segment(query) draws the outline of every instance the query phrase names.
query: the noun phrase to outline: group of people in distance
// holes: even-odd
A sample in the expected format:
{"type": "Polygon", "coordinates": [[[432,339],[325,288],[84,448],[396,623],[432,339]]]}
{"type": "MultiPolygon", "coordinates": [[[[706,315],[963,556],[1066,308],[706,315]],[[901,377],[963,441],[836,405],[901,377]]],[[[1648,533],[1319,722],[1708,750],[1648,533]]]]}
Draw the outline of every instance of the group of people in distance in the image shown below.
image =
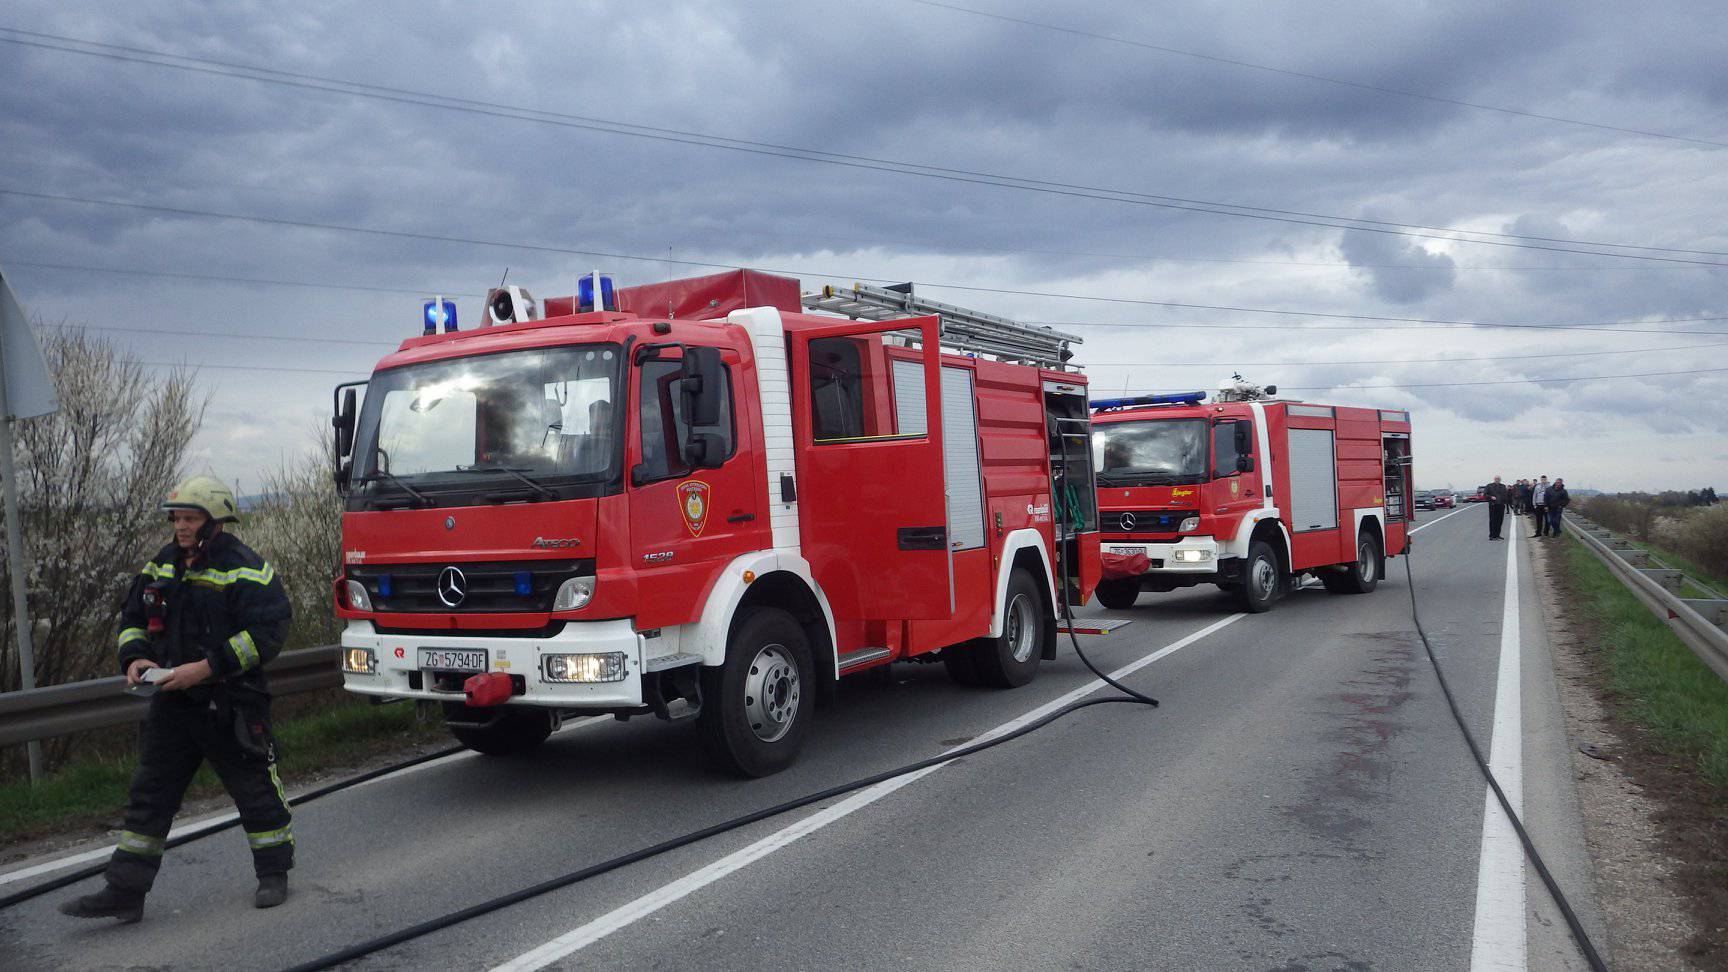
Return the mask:
{"type": "Polygon", "coordinates": [[[1489,506],[1489,534],[1491,540],[1502,540],[1502,526],[1506,510],[1509,505],[1514,514],[1531,515],[1535,521],[1535,537],[1558,536],[1564,510],[1571,500],[1563,479],[1557,477],[1551,484],[1547,476],[1543,475],[1535,479],[1520,479],[1508,486],[1499,475],[1482,491],[1489,506]]]}

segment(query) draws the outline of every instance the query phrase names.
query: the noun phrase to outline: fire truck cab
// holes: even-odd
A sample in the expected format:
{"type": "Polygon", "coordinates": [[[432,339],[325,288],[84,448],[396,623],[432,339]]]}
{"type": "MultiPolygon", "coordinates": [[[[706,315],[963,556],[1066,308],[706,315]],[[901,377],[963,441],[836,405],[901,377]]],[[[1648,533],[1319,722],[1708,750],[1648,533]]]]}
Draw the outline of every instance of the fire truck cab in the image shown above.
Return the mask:
{"type": "Polygon", "coordinates": [[[1276,391],[1230,381],[1210,401],[1204,392],[1094,402],[1092,441],[1098,479],[1104,577],[1095,593],[1111,609],[1131,608],[1141,591],[1167,591],[1210,582],[1234,594],[1245,611],[1264,612],[1310,574],[1334,593],[1368,593],[1378,585],[1386,557],[1406,552],[1411,519],[1411,424],[1406,411],[1324,405],[1270,398],[1276,391]]]}
{"type": "Polygon", "coordinates": [[[788,766],[805,739],[816,699],[830,697],[840,677],[902,660],[943,661],[957,680],[1011,688],[1028,682],[1055,650],[1059,604],[1085,602],[1100,574],[1084,378],[1064,366],[1072,338],[871,287],[801,296],[797,280],[740,271],[612,291],[608,278],[584,276],[578,296],[537,301],[516,287],[493,292],[480,328],[455,331],[455,306],[441,298],[427,302],[426,331],[377,364],[360,406],[353,388],[337,389],[337,481],[345,496],[343,572],[335,584],[346,689],[382,699],[438,701],[457,740],[485,754],[533,749],[571,713],[691,719],[709,755],[730,771],[761,776],[788,766]]]}

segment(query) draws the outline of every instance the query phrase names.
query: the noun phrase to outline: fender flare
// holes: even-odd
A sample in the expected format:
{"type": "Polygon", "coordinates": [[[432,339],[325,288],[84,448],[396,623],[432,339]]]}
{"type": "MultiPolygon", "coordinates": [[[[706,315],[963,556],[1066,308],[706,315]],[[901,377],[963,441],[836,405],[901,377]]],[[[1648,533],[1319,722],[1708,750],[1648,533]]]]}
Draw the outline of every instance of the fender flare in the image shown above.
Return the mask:
{"type": "Polygon", "coordinates": [[[1286,556],[1291,552],[1291,537],[1287,527],[1282,520],[1278,507],[1267,507],[1245,514],[1237,529],[1236,535],[1229,543],[1221,556],[1242,558],[1247,556],[1248,547],[1255,529],[1262,521],[1271,520],[1276,523],[1285,546],[1286,556]]]}
{"type": "Polygon", "coordinates": [[[1012,564],[1020,551],[1029,547],[1035,548],[1044,570],[1047,592],[1050,596],[1052,605],[1058,605],[1054,581],[1055,573],[1042,534],[1030,527],[1014,530],[1006,535],[998,555],[998,565],[990,625],[986,637],[996,638],[1001,636],[1005,614],[1008,579],[1012,571],[1012,564]]]}
{"type": "Polygon", "coordinates": [[[807,561],[799,555],[783,551],[765,550],[741,555],[733,559],[722,571],[709,593],[698,621],[680,626],[679,652],[686,654],[699,654],[704,666],[719,666],[724,663],[728,637],[739,606],[753,582],[746,582],[743,576],[746,571],[754,572],[756,581],[775,573],[789,574],[798,579],[814,598],[820,609],[831,645],[837,645],[833,612],[827,599],[814,579],[807,561]]]}
{"type": "Polygon", "coordinates": [[[1353,510],[1355,529],[1352,539],[1360,534],[1364,524],[1371,521],[1375,523],[1379,532],[1383,557],[1388,556],[1384,549],[1386,542],[1386,527],[1383,508],[1360,508],[1353,510]]]}

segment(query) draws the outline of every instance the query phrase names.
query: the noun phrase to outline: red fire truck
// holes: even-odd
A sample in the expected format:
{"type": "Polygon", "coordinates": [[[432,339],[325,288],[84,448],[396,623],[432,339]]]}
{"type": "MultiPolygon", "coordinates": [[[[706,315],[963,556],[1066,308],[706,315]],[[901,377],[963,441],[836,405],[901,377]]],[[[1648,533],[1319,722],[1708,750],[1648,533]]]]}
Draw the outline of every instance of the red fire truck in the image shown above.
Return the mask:
{"type": "Polygon", "coordinates": [[[380,698],[442,701],[449,729],[467,747],[495,755],[532,749],[573,712],[691,718],[712,758],[736,773],[764,776],[790,764],[804,740],[815,700],[831,696],[838,678],[905,659],[943,662],[957,681],[1011,688],[1026,683],[1055,651],[1060,597],[1083,604],[1100,575],[1085,379],[1065,365],[1074,336],[920,299],[903,289],[859,287],[801,296],[797,280],[744,271],[614,290],[608,277],[582,277],[577,297],[544,300],[513,286],[488,295],[484,327],[456,330],[453,301],[427,301],[426,332],[379,362],[358,408],[354,386],[336,389],[337,483],[345,497],[342,573],[335,585],[347,689],[380,698]]]}
{"type": "Polygon", "coordinates": [[[1098,479],[1104,577],[1096,592],[1101,604],[1113,609],[1130,608],[1142,591],[1168,591],[1209,582],[1235,594],[1244,610],[1263,613],[1308,574],[1336,593],[1368,593],[1378,585],[1386,557],[1406,552],[1411,519],[1411,423],[1407,411],[1334,406],[1275,399],[1276,387],[1260,388],[1238,380],[1228,382],[1209,402],[1204,392],[1094,402],[1092,441],[1098,479]]]}

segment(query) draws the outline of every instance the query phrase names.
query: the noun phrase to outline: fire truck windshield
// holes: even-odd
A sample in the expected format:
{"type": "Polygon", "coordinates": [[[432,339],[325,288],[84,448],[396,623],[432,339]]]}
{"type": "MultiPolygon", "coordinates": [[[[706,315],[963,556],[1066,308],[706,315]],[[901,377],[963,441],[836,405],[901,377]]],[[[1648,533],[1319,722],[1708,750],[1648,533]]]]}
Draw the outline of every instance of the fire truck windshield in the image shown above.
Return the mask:
{"type": "Polygon", "coordinates": [[[1101,423],[1093,424],[1092,443],[1098,481],[1116,485],[1167,485],[1202,481],[1204,477],[1206,458],[1206,421],[1195,417],[1101,423]]]}
{"type": "Polygon", "coordinates": [[[369,385],[357,427],[353,499],[367,506],[422,495],[435,505],[474,501],[472,493],[529,490],[542,498],[593,495],[619,480],[621,417],[616,409],[622,353],[616,344],[533,349],[415,364],[379,372],[369,385]]]}

